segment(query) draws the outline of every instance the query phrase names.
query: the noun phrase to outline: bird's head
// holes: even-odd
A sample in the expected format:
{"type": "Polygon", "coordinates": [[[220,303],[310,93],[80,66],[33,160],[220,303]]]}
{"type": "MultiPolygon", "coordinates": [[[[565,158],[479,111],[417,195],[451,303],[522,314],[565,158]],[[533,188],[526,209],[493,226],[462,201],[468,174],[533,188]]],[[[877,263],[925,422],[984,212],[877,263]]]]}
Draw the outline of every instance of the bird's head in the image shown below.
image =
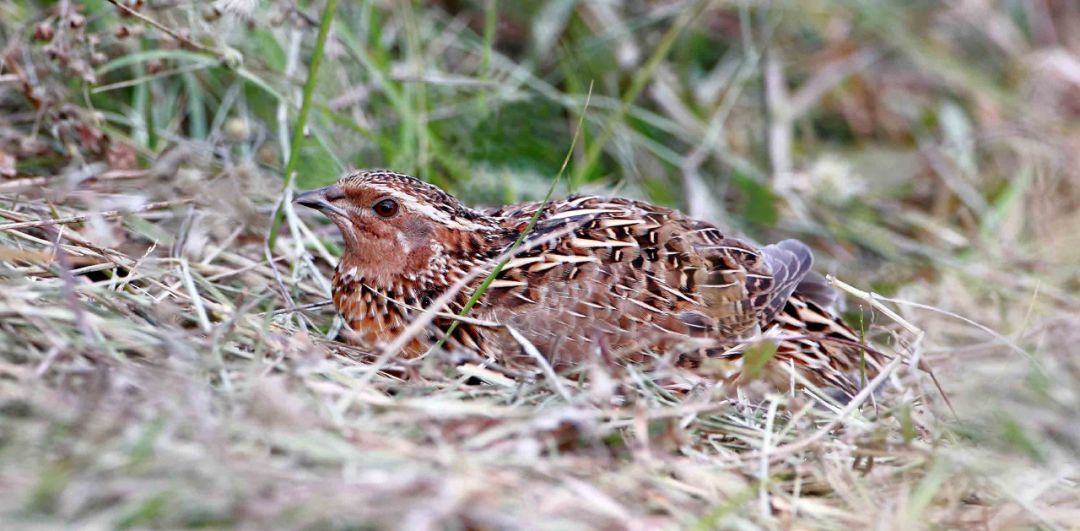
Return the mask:
{"type": "Polygon", "coordinates": [[[375,170],[352,172],[332,185],[298,194],[294,202],[321,211],[338,227],[344,239],[345,249],[338,271],[349,271],[356,267],[356,276],[375,286],[388,288],[406,279],[436,278],[444,274],[449,259],[464,252],[475,251],[474,246],[495,228],[483,214],[466,207],[457,199],[434,186],[412,177],[387,171],[375,170]]]}

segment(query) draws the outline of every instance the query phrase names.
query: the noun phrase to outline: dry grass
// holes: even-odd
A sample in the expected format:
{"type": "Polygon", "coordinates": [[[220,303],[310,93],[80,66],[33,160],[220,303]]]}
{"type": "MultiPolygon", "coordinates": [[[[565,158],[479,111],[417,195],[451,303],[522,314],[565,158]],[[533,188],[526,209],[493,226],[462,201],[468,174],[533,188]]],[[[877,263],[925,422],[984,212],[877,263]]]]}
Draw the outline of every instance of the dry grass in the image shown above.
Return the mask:
{"type": "Polygon", "coordinates": [[[764,240],[797,235],[818,248],[820,268],[844,279],[850,319],[903,359],[852,404],[837,404],[812,392],[729,398],[716,383],[683,375],[683,394],[654,385],[654,373],[587,367],[575,381],[510,370],[484,359],[457,364],[436,354],[411,364],[345,348],[327,299],[329,274],[340,246],[333,229],[289,209],[282,177],[321,11],[311,6],[299,17],[285,3],[265,2],[247,16],[186,4],[143,7],[140,18],[123,18],[105,2],[0,4],[0,219],[0,516],[5,528],[87,527],[540,528],[1071,528],[1080,520],[1080,357],[1079,217],[1080,11],[1065,2],[926,2],[901,12],[889,2],[803,2],[530,3],[519,14],[502,3],[341,3],[311,102],[310,132],[296,162],[299,187],[330,181],[345,166],[386,166],[420,175],[480,202],[542,197],[582,117],[585,146],[570,163],[571,184],[669,202],[764,240]],[[285,205],[280,235],[268,249],[267,234],[276,207],[285,205]],[[947,400],[918,363],[934,370],[947,400]]]}

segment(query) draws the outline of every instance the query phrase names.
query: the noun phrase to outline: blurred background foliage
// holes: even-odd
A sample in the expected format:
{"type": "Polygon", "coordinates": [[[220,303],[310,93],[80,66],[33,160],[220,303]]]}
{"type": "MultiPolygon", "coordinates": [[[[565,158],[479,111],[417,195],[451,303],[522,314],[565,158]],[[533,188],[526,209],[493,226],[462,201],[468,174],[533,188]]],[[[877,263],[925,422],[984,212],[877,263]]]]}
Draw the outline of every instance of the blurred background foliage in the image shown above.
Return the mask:
{"type": "MultiPolygon", "coordinates": [[[[617,192],[671,205],[764,240],[787,234],[815,240],[829,269],[870,273],[868,281],[887,292],[942,265],[943,257],[1018,260],[1018,253],[1061,264],[1078,260],[1070,245],[1030,248],[1050,233],[1066,239],[1076,230],[1075,121],[1079,65],[1071,52],[1078,9],[1072,2],[1016,1],[913,2],[861,1],[574,2],[568,1],[343,2],[338,8],[295,181],[300,189],[331,182],[347,168],[387,167],[422,177],[482,204],[538,198],[557,170],[579,114],[586,113],[584,136],[565,189],[617,192]],[[594,93],[589,109],[583,107],[590,85],[594,93]]],[[[295,89],[304,77],[322,4],[239,1],[183,4],[127,2],[179,35],[172,37],[104,1],[4,4],[8,88],[27,87],[5,91],[8,114],[4,151],[19,175],[42,175],[97,159],[115,166],[188,165],[178,151],[197,153],[211,171],[250,162],[261,172],[280,173],[289,120],[298,105],[295,89]],[[28,146],[19,124],[29,121],[40,130],[28,146]],[[47,130],[52,123],[64,123],[77,131],[47,130]]],[[[1076,277],[1060,269],[1052,284],[1076,283],[1076,277]]]]}
{"type": "MultiPolygon", "coordinates": [[[[1067,476],[1080,443],[1076,332],[1080,322],[1080,3],[1068,0],[829,0],[543,1],[451,0],[433,1],[339,1],[320,70],[295,181],[297,189],[324,185],[349,168],[386,167],[437,183],[476,205],[541,198],[558,169],[582,114],[585,128],[559,195],[583,191],[634,196],[675,207],[761,241],[798,236],[817,250],[819,269],[909,302],[898,310],[926,333],[924,359],[945,374],[963,374],[947,383],[967,428],[957,436],[1046,464],[1067,476]]],[[[169,225],[130,220],[123,226],[137,238],[91,221],[87,236],[135,255],[204,256],[207,241],[253,246],[263,242],[275,203],[283,196],[282,172],[325,1],[221,0],[216,2],[70,1],[0,2],[0,191],[94,212],[192,196],[201,213],[183,239],[169,225]]]]}

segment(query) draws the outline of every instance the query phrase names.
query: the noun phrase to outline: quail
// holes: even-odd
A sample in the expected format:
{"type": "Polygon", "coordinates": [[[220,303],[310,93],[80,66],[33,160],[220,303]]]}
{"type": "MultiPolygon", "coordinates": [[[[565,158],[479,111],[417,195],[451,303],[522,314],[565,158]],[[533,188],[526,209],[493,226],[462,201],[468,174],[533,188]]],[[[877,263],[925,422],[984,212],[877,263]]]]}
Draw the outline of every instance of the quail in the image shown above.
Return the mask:
{"type": "Polygon", "coordinates": [[[804,243],[791,239],[760,247],[725,234],[719,228],[671,209],[632,199],[581,195],[548,202],[534,202],[474,210],[432,184],[391,171],[371,170],[350,173],[333,185],[299,194],[294,202],[322,211],[340,230],[345,248],[332,279],[333,301],[356,343],[368,346],[385,345],[402,333],[413,319],[441,300],[438,317],[403,345],[400,357],[417,357],[438,344],[513,363],[528,363],[521,340],[529,342],[557,370],[567,370],[599,358],[626,364],[668,358],[674,365],[693,368],[723,362],[725,378],[739,381],[744,356],[754,345],[771,344],[761,376],[776,387],[787,387],[794,371],[811,384],[850,395],[882,368],[884,358],[829,309],[834,295],[824,278],[812,271],[813,255],[804,243]],[[455,319],[500,260],[505,266],[486,286],[464,320],[455,319]]]}

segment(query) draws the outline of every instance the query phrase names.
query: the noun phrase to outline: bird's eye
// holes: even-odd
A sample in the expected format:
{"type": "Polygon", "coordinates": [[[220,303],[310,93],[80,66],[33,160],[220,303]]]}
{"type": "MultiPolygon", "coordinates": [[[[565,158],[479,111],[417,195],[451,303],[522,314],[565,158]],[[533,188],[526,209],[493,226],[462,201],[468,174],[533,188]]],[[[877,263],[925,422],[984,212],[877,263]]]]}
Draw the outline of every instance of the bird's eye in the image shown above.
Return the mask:
{"type": "Polygon", "coordinates": [[[399,211],[399,205],[394,199],[383,199],[376,202],[372,207],[375,213],[380,216],[386,218],[394,216],[399,211]]]}

